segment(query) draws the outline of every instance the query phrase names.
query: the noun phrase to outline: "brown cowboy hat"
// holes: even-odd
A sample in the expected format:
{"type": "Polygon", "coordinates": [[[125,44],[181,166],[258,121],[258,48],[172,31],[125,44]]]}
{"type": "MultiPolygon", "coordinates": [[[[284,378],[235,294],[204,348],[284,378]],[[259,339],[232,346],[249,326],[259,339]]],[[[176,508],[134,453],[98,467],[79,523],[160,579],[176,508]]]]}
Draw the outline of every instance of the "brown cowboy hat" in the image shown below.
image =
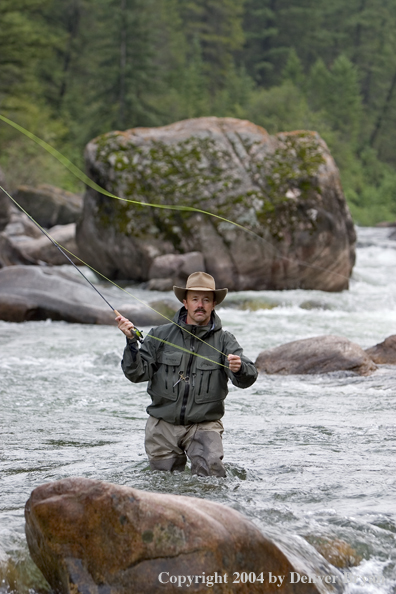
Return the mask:
{"type": "Polygon", "coordinates": [[[201,291],[210,291],[214,292],[216,304],[220,304],[224,299],[228,292],[228,288],[218,289],[215,288],[215,279],[210,275],[204,272],[195,272],[189,276],[186,282],[186,287],[173,286],[173,291],[180,302],[182,302],[186,295],[186,290],[201,291]]]}

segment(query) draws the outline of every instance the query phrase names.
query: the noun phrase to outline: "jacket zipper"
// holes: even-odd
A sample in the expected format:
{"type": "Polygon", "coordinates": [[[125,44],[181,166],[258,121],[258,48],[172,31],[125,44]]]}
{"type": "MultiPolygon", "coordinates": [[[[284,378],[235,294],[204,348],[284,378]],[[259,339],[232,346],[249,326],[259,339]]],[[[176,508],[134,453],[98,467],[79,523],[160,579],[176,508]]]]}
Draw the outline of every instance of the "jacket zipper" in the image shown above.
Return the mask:
{"type": "MultiPolygon", "coordinates": [[[[185,415],[189,392],[189,383],[188,379],[185,383],[185,387],[181,409],[180,418],[180,425],[185,425],[185,415]]],[[[190,348],[191,354],[188,362],[186,374],[187,379],[190,375],[190,372],[194,355],[193,354],[195,351],[194,347],[195,341],[195,337],[193,336],[191,337],[190,348]]],[[[192,329],[192,334],[195,334],[195,326],[192,329]]]]}

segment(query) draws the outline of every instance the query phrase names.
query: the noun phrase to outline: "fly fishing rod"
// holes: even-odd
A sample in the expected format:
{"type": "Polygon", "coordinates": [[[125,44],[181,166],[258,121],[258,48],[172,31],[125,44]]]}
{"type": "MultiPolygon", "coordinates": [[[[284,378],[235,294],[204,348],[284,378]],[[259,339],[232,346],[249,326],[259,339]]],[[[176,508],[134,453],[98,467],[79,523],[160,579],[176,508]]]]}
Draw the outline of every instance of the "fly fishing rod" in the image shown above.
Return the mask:
{"type": "MultiPolygon", "coordinates": [[[[38,222],[32,217],[23,209],[19,205],[7,191],[0,185],[0,188],[11,200],[16,206],[22,210],[35,225],[51,242],[63,255],[81,275],[89,284],[104,301],[117,316],[122,316],[110,303],[98,289],[87,277],[73,261],[69,256],[62,248],[47,232],[44,228],[40,226],[38,222]]],[[[133,333],[140,342],[143,342],[143,333],[137,329],[135,327],[133,333]]]]}

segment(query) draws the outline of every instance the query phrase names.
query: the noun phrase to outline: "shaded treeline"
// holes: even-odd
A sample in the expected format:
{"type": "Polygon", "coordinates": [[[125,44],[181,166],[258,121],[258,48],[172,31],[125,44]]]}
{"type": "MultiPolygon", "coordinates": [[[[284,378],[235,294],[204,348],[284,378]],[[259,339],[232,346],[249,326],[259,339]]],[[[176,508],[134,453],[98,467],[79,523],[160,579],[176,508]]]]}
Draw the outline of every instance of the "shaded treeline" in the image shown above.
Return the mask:
{"type": "MultiPolygon", "coordinates": [[[[396,218],[396,137],[393,131],[396,112],[396,2],[389,0],[174,0],[0,0],[0,111],[53,144],[81,167],[83,147],[95,135],[114,129],[161,125],[185,118],[212,115],[245,118],[263,126],[271,133],[295,129],[315,129],[326,139],[341,170],[344,189],[355,220],[363,225],[396,218]]],[[[46,154],[4,124],[0,124],[0,163],[12,184],[50,182],[72,189],[75,182],[46,154]]]]}

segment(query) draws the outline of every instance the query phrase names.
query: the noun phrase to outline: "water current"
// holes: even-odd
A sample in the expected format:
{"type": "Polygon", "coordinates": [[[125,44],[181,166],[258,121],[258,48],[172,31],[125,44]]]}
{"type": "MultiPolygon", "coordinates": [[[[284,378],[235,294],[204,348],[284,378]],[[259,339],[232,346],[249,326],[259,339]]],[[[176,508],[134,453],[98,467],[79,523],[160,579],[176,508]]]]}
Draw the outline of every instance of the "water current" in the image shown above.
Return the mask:
{"type": "MultiPolygon", "coordinates": [[[[396,484],[395,465],[396,443],[396,366],[381,366],[371,377],[361,377],[344,372],[318,376],[261,376],[247,391],[231,387],[226,403],[224,446],[227,477],[223,479],[193,477],[189,471],[175,475],[149,472],[143,444],[148,398],[144,384],[134,385],[125,379],[119,366],[125,338],[116,328],[46,321],[15,324],[0,321],[0,569],[0,591],[41,592],[47,588],[30,559],[24,535],[24,505],[35,486],[66,477],[79,476],[105,480],[142,489],[206,498],[233,507],[253,520],[263,531],[303,548],[308,556],[316,543],[346,542],[354,551],[355,565],[348,569],[347,594],[396,592],[396,484]]],[[[336,294],[313,291],[256,292],[232,293],[218,312],[225,327],[233,333],[253,361],[261,350],[297,339],[328,334],[341,335],[367,348],[396,333],[396,241],[388,239],[390,229],[358,229],[357,260],[349,290],[336,294]]],[[[163,297],[132,286],[130,290],[142,300],[163,297]]],[[[114,306],[118,294],[114,288],[114,306]]]]}

